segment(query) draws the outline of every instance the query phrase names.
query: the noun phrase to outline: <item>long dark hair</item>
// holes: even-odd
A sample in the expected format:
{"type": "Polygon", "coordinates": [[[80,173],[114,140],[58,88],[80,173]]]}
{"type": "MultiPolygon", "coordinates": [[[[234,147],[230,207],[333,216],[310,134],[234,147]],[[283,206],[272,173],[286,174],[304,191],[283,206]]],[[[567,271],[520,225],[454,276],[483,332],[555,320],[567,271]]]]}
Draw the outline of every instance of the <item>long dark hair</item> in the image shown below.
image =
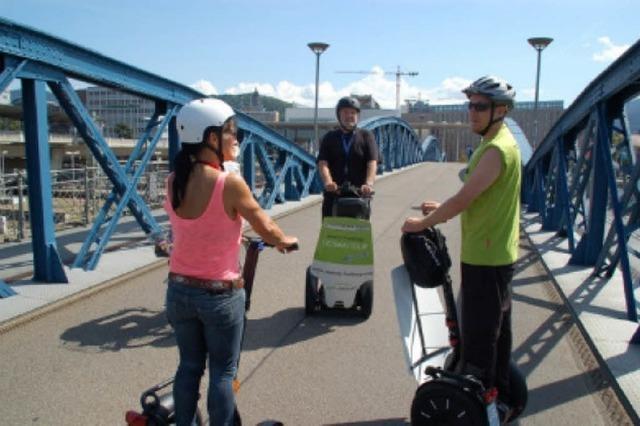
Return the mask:
{"type": "Polygon", "coordinates": [[[171,203],[174,210],[178,208],[185,197],[187,184],[198,154],[203,149],[211,149],[206,143],[212,133],[216,134],[218,141],[218,149],[214,150],[220,162],[221,169],[224,170],[223,164],[224,160],[222,149],[222,134],[227,131],[235,127],[235,120],[231,118],[226,121],[222,127],[211,126],[206,128],[203,132],[203,137],[201,142],[197,144],[182,144],[180,150],[174,160],[174,175],[172,183],[171,196],[171,203]]]}

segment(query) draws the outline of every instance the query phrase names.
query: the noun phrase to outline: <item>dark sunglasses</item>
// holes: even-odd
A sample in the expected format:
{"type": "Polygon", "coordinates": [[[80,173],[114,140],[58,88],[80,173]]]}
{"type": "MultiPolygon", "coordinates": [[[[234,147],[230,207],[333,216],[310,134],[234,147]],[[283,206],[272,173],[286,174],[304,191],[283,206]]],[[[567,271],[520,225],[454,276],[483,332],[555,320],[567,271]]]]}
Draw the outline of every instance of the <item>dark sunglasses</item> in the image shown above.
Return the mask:
{"type": "Polygon", "coordinates": [[[468,110],[474,110],[477,112],[482,112],[486,111],[491,108],[491,103],[485,103],[481,102],[475,103],[470,101],[467,105],[468,110]]]}

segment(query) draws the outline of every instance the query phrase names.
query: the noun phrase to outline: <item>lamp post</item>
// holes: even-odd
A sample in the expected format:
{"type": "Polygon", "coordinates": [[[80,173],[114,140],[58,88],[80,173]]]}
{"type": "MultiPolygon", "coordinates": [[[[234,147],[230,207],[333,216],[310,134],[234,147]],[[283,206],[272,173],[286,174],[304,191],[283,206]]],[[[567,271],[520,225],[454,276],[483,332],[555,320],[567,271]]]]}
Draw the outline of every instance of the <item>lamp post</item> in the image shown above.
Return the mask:
{"type": "Polygon", "coordinates": [[[312,42],[307,45],[316,56],[316,64],[315,87],[315,98],[314,121],[314,141],[313,146],[314,152],[317,152],[318,146],[318,103],[319,81],[319,60],[320,56],[329,46],[329,44],[320,42],[312,42]]]}
{"type": "Polygon", "coordinates": [[[538,111],[539,85],[541,62],[541,53],[553,40],[553,38],[543,37],[534,37],[528,39],[529,44],[537,51],[537,64],[536,83],[535,90],[534,113],[534,133],[533,150],[535,151],[537,145],[538,139],[538,111]]]}

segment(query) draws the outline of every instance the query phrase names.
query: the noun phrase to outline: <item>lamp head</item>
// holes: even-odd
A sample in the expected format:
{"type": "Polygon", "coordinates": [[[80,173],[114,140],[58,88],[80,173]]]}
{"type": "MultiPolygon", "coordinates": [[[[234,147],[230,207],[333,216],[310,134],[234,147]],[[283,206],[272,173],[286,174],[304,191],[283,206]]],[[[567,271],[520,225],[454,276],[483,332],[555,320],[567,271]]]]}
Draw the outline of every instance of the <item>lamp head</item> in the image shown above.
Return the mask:
{"type": "Polygon", "coordinates": [[[528,39],[529,44],[537,50],[540,51],[546,48],[553,40],[553,38],[545,37],[534,37],[528,39]]]}
{"type": "Polygon", "coordinates": [[[325,51],[329,46],[329,44],[320,42],[310,42],[312,43],[308,43],[308,46],[312,52],[318,55],[319,55],[325,51]]]}

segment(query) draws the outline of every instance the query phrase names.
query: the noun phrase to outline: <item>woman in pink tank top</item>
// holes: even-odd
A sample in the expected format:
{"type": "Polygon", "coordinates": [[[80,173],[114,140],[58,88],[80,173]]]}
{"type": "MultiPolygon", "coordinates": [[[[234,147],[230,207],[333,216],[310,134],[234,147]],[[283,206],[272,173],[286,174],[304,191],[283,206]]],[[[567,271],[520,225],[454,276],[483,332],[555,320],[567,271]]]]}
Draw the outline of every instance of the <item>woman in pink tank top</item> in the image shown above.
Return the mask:
{"type": "Polygon", "coordinates": [[[207,359],[209,363],[209,385],[207,406],[211,425],[233,425],[235,402],[232,385],[238,362],[244,318],[245,296],[240,275],[238,254],[241,242],[242,218],[246,219],[263,240],[283,252],[297,242],[297,238],[285,235],[270,217],[259,207],[245,181],[236,174],[224,172],[222,163],[233,158],[238,146],[233,109],[222,101],[208,98],[191,101],[183,106],[177,118],[177,126],[182,145],[174,163],[174,173],[169,176],[165,208],[169,215],[173,236],[173,248],[170,255],[169,280],[166,299],[167,317],[175,332],[180,358],[173,389],[177,425],[190,425],[195,415],[200,384],[207,359]]]}

